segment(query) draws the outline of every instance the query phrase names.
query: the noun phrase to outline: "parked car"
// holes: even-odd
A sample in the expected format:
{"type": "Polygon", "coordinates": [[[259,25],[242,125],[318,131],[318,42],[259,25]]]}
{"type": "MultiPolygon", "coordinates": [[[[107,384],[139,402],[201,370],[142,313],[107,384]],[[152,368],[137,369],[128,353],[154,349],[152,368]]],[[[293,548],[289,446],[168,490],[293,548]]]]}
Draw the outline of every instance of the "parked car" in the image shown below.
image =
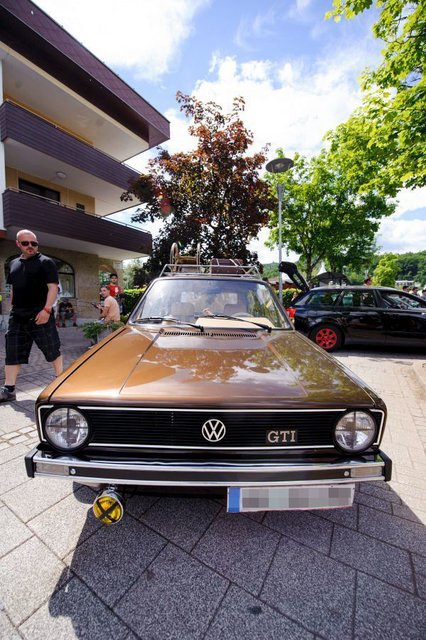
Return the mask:
{"type": "Polygon", "coordinates": [[[35,406],[40,443],[25,458],[29,477],[62,478],[84,484],[96,484],[100,492],[94,503],[94,513],[104,524],[119,521],[123,514],[122,494],[131,486],[147,492],[200,489],[226,493],[228,511],[332,508],[352,505],[355,482],[391,480],[391,461],[380,449],[386,418],[386,407],[378,395],[348,369],[293,329],[271,288],[252,267],[222,267],[216,261],[215,266],[165,267],[161,276],[152,282],[126,324],[91,348],[41,393],[35,406]]]}
{"type": "Polygon", "coordinates": [[[282,271],[292,272],[296,286],[303,291],[292,302],[287,311],[297,330],[303,333],[326,351],[334,351],[346,344],[359,344],[379,346],[388,345],[426,348],[426,301],[416,296],[394,288],[374,286],[357,286],[346,284],[338,287],[334,284],[310,289],[300,274],[294,278],[295,273],[285,262],[282,271]]]}

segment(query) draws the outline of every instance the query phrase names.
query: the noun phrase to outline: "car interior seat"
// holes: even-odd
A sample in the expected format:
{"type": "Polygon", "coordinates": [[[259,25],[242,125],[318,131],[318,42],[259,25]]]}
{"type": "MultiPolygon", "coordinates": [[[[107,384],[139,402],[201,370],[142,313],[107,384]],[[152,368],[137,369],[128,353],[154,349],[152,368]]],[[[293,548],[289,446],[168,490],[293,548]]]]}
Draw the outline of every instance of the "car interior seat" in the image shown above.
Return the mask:
{"type": "Polygon", "coordinates": [[[230,316],[239,314],[240,313],[247,313],[247,309],[244,304],[238,303],[234,303],[236,304],[225,304],[224,307],[224,315],[230,315],[230,316]]]}
{"type": "Polygon", "coordinates": [[[177,302],[172,304],[171,309],[171,315],[177,319],[188,322],[194,322],[194,317],[195,309],[194,304],[187,302],[177,302]]]}

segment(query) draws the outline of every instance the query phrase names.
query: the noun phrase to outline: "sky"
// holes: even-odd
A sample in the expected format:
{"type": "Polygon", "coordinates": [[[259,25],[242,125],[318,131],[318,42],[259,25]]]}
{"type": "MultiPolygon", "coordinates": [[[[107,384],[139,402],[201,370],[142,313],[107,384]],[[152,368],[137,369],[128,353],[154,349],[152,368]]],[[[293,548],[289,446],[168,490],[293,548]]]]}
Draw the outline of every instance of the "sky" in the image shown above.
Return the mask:
{"type": "MultiPolygon", "coordinates": [[[[276,149],[283,148],[290,159],[297,152],[311,157],[321,149],[325,133],[345,120],[360,103],[361,97],[358,80],[364,68],[376,66],[380,60],[381,43],[372,37],[371,26],[378,14],[374,8],[351,21],[324,20],[325,13],[331,8],[332,0],[119,0],[35,0],[37,4],[141,95],[170,121],[171,137],[164,145],[170,152],[189,151],[196,145],[187,132],[188,122],[180,112],[175,98],[177,90],[205,101],[213,100],[229,111],[234,97],[241,96],[245,99],[244,124],[254,133],[253,153],[270,144],[269,159],[274,158],[276,149]]],[[[377,241],[381,252],[401,252],[426,250],[426,188],[413,191],[404,190],[399,193],[396,213],[382,222],[377,241]]],[[[264,230],[250,246],[264,263],[278,260],[277,250],[268,250],[264,243],[269,233],[264,230]]],[[[147,160],[155,154],[154,149],[126,162],[138,170],[144,171],[147,160]]],[[[119,216],[122,221],[130,222],[130,212],[119,216]]],[[[158,227],[151,228],[154,235],[158,227]]]]}

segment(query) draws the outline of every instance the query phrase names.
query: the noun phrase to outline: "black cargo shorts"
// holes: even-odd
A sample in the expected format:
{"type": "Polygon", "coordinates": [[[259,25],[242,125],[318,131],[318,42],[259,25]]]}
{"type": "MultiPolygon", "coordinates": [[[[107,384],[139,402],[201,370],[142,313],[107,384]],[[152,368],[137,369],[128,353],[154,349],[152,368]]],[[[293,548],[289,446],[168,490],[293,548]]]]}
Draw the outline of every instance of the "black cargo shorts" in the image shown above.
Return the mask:
{"type": "Polygon", "coordinates": [[[15,318],[12,311],[9,321],[8,329],[5,336],[6,348],[6,365],[27,364],[33,342],[35,342],[44,355],[47,361],[51,362],[57,359],[60,355],[60,341],[55,322],[54,316],[52,313],[47,323],[40,325],[35,324],[35,316],[25,320],[15,318]]]}

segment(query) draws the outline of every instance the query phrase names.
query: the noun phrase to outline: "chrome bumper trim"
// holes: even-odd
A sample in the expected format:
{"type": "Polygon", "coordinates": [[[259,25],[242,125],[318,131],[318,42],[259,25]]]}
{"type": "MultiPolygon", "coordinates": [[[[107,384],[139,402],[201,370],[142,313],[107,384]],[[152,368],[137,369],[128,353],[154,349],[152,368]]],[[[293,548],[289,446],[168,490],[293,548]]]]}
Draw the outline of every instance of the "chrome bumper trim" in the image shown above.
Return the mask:
{"type": "Polygon", "coordinates": [[[141,461],[126,463],[95,460],[84,460],[72,455],[54,455],[35,449],[26,455],[27,474],[31,477],[38,476],[45,477],[66,478],[79,482],[126,485],[207,487],[284,486],[293,484],[304,485],[347,483],[390,479],[391,461],[381,452],[376,453],[374,462],[360,457],[337,463],[295,464],[287,461],[282,464],[258,463],[203,463],[159,462],[141,461]]]}

